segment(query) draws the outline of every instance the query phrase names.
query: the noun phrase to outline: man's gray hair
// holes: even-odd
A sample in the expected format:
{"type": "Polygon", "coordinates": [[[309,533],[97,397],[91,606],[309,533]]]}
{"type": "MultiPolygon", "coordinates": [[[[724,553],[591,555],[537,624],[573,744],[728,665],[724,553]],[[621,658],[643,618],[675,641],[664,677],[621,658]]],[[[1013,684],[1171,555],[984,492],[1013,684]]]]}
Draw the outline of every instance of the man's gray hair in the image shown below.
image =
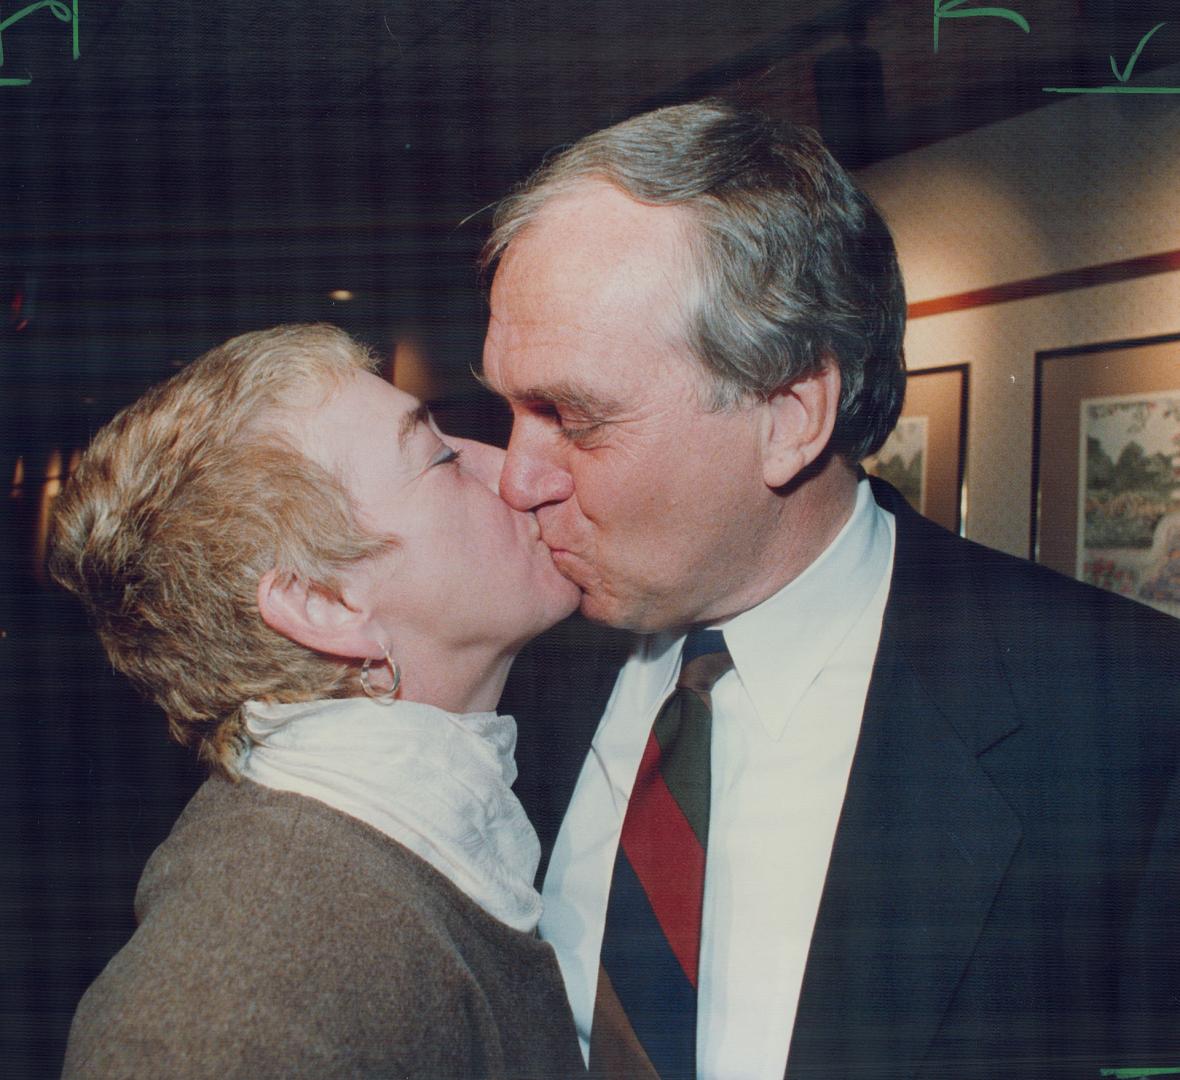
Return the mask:
{"type": "Polygon", "coordinates": [[[713,378],[713,407],[726,408],[752,396],[765,398],[802,375],[819,370],[830,357],[838,364],[843,383],[832,448],[854,462],[878,450],[896,422],[904,396],[905,372],[902,346],[906,314],[904,289],[890,233],[870,200],[830,155],[815,132],[712,100],[647,113],[586,137],[551,159],[499,206],[482,262],[489,276],[513,239],[525,231],[550,200],[589,180],[606,181],[643,204],[683,206],[697,226],[692,241],[700,286],[695,314],[686,332],[687,345],[713,378]]]}

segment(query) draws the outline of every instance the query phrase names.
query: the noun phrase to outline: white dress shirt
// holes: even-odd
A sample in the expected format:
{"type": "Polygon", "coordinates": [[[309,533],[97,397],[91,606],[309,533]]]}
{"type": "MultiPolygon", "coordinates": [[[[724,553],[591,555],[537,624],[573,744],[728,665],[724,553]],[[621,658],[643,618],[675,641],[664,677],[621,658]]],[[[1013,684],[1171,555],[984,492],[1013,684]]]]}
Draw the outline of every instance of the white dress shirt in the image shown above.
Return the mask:
{"type": "MultiPolygon", "coordinates": [[[[877,649],[893,559],[894,520],[874,502],[867,481],[860,482],[854,514],[834,541],[808,569],[776,594],[721,626],[735,666],[713,688],[712,790],[698,994],[698,1077],[710,1080],[780,1080],[784,1074],[802,978],[877,649]]],[[[683,636],[654,635],[645,639],[620,672],[558,836],[545,883],[541,932],[557,952],[583,1048],[587,1057],[606,907],[615,852],[638,763],[657,711],[678,678],[683,636]]]]}

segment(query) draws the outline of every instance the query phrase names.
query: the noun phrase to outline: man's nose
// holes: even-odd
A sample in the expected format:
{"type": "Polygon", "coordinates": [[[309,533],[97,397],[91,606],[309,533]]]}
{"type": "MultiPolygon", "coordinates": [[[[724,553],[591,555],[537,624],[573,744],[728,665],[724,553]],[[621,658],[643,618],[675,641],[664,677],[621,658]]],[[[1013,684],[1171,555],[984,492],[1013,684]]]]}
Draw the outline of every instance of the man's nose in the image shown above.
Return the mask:
{"type": "Polygon", "coordinates": [[[500,448],[474,440],[448,436],[447,441],[461,452],[461,465],[472,475],[481,481],[493,491],[498,493],[501,473],[505,458],[505,452],[500,448]]]}
{"type": "Polygon", "coordinates": [[[519,511],[534,510],[544,505],[564,501],[572,495],[574,490],[572,477],[552,450],[548,451],[521,432],[518,425],[514,426],[500,476],[500,495],[508,505],[519,511]]]}

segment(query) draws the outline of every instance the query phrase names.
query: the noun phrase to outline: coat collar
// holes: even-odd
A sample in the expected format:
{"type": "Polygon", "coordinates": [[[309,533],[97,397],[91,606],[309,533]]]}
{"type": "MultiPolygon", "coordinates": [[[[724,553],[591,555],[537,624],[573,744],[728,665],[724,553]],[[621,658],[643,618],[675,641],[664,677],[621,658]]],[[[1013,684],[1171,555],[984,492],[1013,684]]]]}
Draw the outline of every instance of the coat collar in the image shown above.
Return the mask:
{"type": "Polygon", "coordinates": [[[897,526],[894,568],[881,641],[897,649],[897,661],[905,664],[920,683],[933,706],[938,708],[970,750],[979,754],[1020,727],[1020,714],[977,576],[981,572],[978,545],[965,541],[917,514],[893,487],[872,477],[873,495],[895,518],[897,526]]]}

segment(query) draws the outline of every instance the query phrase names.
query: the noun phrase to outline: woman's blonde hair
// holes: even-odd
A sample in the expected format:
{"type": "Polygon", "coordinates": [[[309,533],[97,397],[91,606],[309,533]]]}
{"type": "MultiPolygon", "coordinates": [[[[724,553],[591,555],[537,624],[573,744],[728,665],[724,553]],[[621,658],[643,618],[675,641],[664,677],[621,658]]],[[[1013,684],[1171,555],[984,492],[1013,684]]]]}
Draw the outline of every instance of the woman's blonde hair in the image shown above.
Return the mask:
{"type": "Polygon", "coordinates": [[[217,771],[232,777],[246,741],[241,707],[248,700],[293,701],[355,694],[355,665],[313,652],[270,629],[260,618],[257,600],[258,581],[269,569],[338,592],[340,569],[389,548],[393,540],[371,535],[358,525],[344,482],[304,456],[284,434],[284,418],[295,408],[325,400],[344,380],[376,366],[373,356],[341,330],[325,325],[293,325],[241,335],[214,349],[119,413],[94,439],[55,509],[49,566],[54,578],[84,602],[112,664],[165,710],[173,736],[217,771]]]}

